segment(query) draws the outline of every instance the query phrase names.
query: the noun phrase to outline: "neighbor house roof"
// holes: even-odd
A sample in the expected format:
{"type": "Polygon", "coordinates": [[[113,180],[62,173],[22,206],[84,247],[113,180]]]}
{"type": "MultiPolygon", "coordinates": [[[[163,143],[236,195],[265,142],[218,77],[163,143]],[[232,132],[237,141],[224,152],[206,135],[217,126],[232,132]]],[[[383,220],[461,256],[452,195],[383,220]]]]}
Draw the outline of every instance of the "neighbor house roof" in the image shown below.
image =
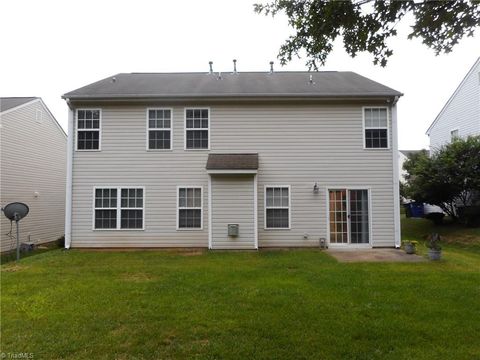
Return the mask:
{"type": "Polygon", "coordinates": [[[361,97],[390,97],[401,96],[401,93],[388,87],[353,72],[347,72],[326,71],[324,72],[273,72],[205,73],[121,73],[67,93],[62,96],[69,99],[127,99],[150,98],[204,98],[273,97],[311,97],[315,98],[324,97],[330,98],[361,97]]]}
{"type": "Polygon", "coordinates": [[[399,150],[401,153],[407,157],[410,157],[411,155],[416,154],[422,151],[426,151],[428,155],[429,151],[427,150],[399,150]]]}
{"type": "Polygon", "coordinates": [[[431,130],[435,125],[441,116],[455,97],[462,87],[463,85],[475,70],[478,64],[480,64],[480,56],[475,62],[463,79],[454,92],[450,97],[429,127],[426,132],[427,135],[430,135],[431,130]]]}
{"type": "Polygon", "coordinates": [[[243,154],[237,153],[235,154],[209,154],[206,167],[207,170],[258,170],[258,154],[253,154],[251,153],[247,154],[243,154]]]}
{"type": "Polygon", "coordinates": [[[2,112],[13,108],[24,104],[37,99],[39,98],[35,97],[0,97],[0,112],[2,112]]]}

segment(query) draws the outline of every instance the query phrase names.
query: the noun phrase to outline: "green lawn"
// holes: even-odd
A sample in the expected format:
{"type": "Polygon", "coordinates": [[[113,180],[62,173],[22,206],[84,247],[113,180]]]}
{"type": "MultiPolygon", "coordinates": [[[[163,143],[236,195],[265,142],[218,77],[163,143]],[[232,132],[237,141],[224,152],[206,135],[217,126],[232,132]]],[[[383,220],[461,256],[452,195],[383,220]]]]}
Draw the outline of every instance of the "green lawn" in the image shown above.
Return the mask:
{"type": "MultiPolygon", "coordinates": [[[[24,259],[17,265],[13,262],[2,265],[1,280],[1,351],[5,353],[33,353],[34,359],[333,359],[474,359],[480,358],[480,254],[479,247],[446,245],[442,262],[340,264],[323,252],[316,250],[242,252],[98,252],[54,250],[24,259]]],[[[425,220],[404,220],[404,237],[421,239],[432,230],[425,220]]],[[[452,230],[446,227],[441,229],[451,238],[457,233],[468,232],[474,235],[473,242],[480,242],[478,230],[452,230]]]]}

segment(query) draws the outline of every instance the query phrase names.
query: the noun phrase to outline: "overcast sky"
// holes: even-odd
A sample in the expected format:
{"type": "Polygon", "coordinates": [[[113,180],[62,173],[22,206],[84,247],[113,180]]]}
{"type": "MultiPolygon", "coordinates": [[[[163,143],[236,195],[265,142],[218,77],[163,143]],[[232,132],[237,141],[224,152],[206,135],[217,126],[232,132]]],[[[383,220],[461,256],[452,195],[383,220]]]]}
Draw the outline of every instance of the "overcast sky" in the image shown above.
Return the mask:
{"type": "MultiPolygon", "coordinates": [[[[296,60],[281,69],[276,57],[279,47],[291,31],[285,16],[267,17],[253,13],[253,3],[260,1],[243,0],[162,1],[158,0],[114,1],[7,0],[2,2],[0,28],[2,36],[2,56],[0,62],[0,96],[41,96],[64,129],[67,122],[67,106],[60,96],[64,93],[119,72],[167,72],[208,71],[208,60],[214,61],[214,71],[232,71],[232,59],[238,59],[238,71],[268,71],[270,60],[274,60],[276,70],[306,70],[305,59],[296,60]]],[[[426,130],[480,54],[480,35],[464,39],[451,54],[437,56],[418,40],[407,40],[408,20],[399,24],[399,36],[390,42],[394,52],[386,68],[374,66],[370,54],[363,54],[353,59],[346,54],[339,42],[323,70],[347,70],[356,72],[405,93],[399,102],[399,149],[417,149],[428,146],[426,130]]]]}

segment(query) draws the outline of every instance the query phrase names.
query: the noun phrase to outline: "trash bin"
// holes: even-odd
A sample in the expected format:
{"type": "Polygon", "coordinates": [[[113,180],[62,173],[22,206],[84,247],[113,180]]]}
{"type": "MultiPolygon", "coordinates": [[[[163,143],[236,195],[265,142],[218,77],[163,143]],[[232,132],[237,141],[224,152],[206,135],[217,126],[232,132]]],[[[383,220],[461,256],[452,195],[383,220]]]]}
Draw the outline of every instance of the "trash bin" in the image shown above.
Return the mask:
{"type": "Polygon", "coordinates": [[[424,215],[424,208],[423,203],[417,202],[412,202],[408,204],[404,204],[406,216],[407,218],[411,217],[416,218],[422,218],[424,215]]]}

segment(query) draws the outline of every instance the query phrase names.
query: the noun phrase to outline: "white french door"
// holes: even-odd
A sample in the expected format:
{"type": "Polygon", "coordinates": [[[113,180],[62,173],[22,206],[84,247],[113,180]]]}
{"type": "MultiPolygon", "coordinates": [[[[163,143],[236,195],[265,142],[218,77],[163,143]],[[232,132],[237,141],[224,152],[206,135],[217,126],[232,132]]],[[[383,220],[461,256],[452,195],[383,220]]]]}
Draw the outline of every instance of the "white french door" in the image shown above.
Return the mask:
{"type": "Polygon", "coordinates": [[[328,191],[329,203],[329,238],[331,244],[368,244],[370,239],[369,212],[369,194],[367,189],[331,189],[328,191]]]}

